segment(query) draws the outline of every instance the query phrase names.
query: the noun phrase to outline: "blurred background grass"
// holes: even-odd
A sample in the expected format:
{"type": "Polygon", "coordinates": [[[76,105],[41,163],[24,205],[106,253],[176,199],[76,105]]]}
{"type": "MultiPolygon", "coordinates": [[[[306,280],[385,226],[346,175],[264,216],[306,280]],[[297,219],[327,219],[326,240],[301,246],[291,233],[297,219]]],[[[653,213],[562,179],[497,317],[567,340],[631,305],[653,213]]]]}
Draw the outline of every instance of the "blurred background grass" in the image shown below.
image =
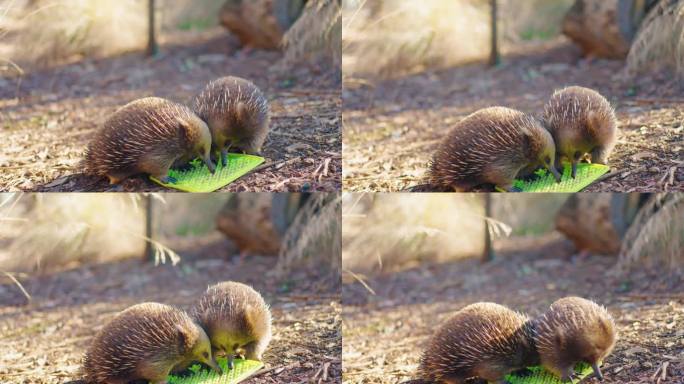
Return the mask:
{"type": "MultiPolygon", "coordinates": [[[[440,68],[485,59],[489,53],[490,29],[490,9],[488,0],[433,0],[415,1],[393,0],[344,0],[343,5],[343,73],[348,76],[390,75],[411,72],[418,72],[426,68],[440,68]]],[[[517,45],[553,39],[560,35],[561,22],[566,12],[573,5],[573,0],[527,0],[523,1],[499,0],[499,13],[501,50],[504,54],[517,45]]]]}
{"type": "Polygon", "coordinates": [[[73,268],[86,263],[103,263],[132,258],[146,259],[146,220],[151,200],[152,240],[155,262],[177,262],[187,254],[195,257],[227,259],[240,255],[274,256],[278,258],[277,270],[283,274],[304,264],[318,266],[321,271],[333,271],[339,267],[340,241],[340,199],[336,194],[288,195],[268,194],[125,194],[109,193],[87,194],[36,194],[0,193],[0,272],[41,273],[73,268]],[[219,216],[235,219],[236,232],[225,233],[216,223],[219,216]],[[265,254],[249,244],[265,240],[277,242],[271,252],[265,254]]]}
{"type": "MultiPolygon", "coordinates": [[[[569,218],[578,201],[565,205],[572,194],[489,194],[490,212],[485,214],[486,194],[396,194],[345,194],[343,201],[342,266],[345,271],[360,275],[393,272],[415,267],[422,263],[446,263],[465,258],[485,259],[485,220],[490,224],[489,232],[495,248],[498,244],[524,252],[535,252],[548,240],[556,241],[564,238],[559,231],[559,216],[567,218],[577,230],[599,235],[604,225],[617,225],[624,217],[617,214],[622,205],[596,207],[595,212],[583,212],[581,217],[569,218]]],[[[679,250],[684,243],[684,194],[678,193],[636,195],[647,200],[624,237],[620,234],[621,250],[610,256],[615,257],[617,269],[628,270],[632,268],[653,267],[664,273],[680,274],[684,272],[684,254],[679,250]]],[[[606,194],[577,194],[587,202],[606,200],[618,201],[617,197],[626,197],[630,195],[606,194]]],[[[579,249],[587,244],[572,238],[572,234],[565,233],[575,244],[578,255],[587,249],[579,249]]],[[[548,257],[565,257],[549,253],[548,257]]]]}
{"type": "MultiPolygon", "coordinates": [[[[343,203],[343,269],[365,273],[376,271],[389,271],[411,267],[423,262],[447,262],[463,258],[481,257],[484,245],[484,225],[485,221],[484,194],[346,194],[343,203]]],[[[554,220],[557,212],[569,196],[565,194],[523,194],[509,195],[492,195],[492,211],[490,217],[494,236],[504,237],[509,233],[514,237],[546,235],[554,230],[554,220]]]]}
{"type": "MultiPolygon", "coordinates": [[[[136,50],[144,49],[147,39],[147,0],[0,0],[0,58],[15,63],[21,67],[29,63],[40,64],[48,64],[81,57],[106,56],[136,50]]],[[[182,31],[191,31],[200,32],[218,25],[218,12],[225,0],[163,0],[156,3],[159,32],[162,44],[166,34],[182,31]]]]}

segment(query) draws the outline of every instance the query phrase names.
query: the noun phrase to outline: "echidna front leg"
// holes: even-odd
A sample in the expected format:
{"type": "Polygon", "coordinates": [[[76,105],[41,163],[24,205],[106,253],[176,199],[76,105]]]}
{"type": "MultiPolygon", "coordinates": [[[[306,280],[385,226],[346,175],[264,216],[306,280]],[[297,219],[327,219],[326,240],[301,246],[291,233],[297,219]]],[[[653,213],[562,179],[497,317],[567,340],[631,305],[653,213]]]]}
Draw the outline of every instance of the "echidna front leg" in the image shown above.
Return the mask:
{"type": "Polygon", "coordinates": [[[245,358],[248,359],[257,360],[261,361],[264,348],[259,341],[253,341],[244,346],[245,354],[245,358]]]}
{"type": "Polygon", "coordinates": [[[161,181],[161,182],[169,184],[176,183],[177,181],[176,179],[168,175],[171,166],[176,159],[167,159],[158,157],[150,156],[149,158],[141,159],[139,167],[141,171],[147,173],[161,181]]]}
{"type": "Polygon", "coordinates": [[[608,158],[611,151],[611,148],[604,147],[602,146],[598,146],[600,147],[595,147],[591,152],[591,159],[592,163],[598,164],[602,164],[607,165],[608,163],[608,158]]]}
{"type": "Polygon", "coordinates": [[[228,149],[228,147],[224,147],[221,151],[220,153],[221,157],[221,162],[224,167],[227,165],[228,149]]]}

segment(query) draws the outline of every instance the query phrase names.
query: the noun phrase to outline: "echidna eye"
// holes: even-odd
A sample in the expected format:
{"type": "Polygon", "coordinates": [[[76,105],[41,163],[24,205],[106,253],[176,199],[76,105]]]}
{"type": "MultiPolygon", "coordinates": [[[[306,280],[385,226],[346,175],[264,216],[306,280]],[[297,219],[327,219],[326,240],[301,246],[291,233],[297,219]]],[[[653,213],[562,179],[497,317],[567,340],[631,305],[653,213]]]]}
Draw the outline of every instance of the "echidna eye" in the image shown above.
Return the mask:
{"type": "Polygon", "coordinates": [[[547,156],[544,160],[546,164],[550,163],[550,157],[547,156]]]}
{"type": "Polygon", "coordinates": [[[208,359],[209,357],[209,356],[208,352],[204,351],[206,352],[202,352],[204,353],[202,354],[205,359],[208,359]]]}

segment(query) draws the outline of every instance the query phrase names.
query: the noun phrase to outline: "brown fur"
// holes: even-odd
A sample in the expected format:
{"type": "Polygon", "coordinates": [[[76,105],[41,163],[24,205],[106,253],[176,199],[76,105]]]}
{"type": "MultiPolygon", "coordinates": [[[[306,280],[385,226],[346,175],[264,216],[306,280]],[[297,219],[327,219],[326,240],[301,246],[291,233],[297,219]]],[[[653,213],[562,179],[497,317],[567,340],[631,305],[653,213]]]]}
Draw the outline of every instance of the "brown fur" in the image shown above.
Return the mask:
{"type": "Polygon", "coordinates": [[[617,138],[617,120],[613,109],[608,101],[601,95],[592,89],[574,86],[555,91],[544,107],[544,120],[556,143],[557,159],[566,158],[570,161],[578,161],[588,153],[591,154],[592,163],[608,164],[608,159],[615,145],[617,138]]]}
{"type": "Polygon", "coordinates": [[[208,125],[212,134],[213,152],[225,151],[228,146],[253,154],[259,154],[268,133],[270,121],[268,101],[261,91],[250,81],[237,77],[230,76],[217,79],[211,82],[194,98],[193,109],[208,125]]]}
{"type": "Polygon", "coordinates": [[[213,349],[234,357],[242,349],[246,358],[261,360],[263,353],[271,339],[271,316],[269,308],[259,293],[245,284],[229,281],[210,286],[194,308],[191,313],[205,329],[211,340],[213,349]]]}
{"type": "Polygon", "coordinates": [[[85,158],[86,171],[90,174],[109,177],[111,183],[116,183],[135,174],[146,173],[161,179],[165,177],[174,161],[182,157],[192,158],[200,156],[207,161],[211,144],[211,137],[207,125],[187,107],[161,98],[151,97],[136,100],[119,109],[108,118],[89,144],[85,158]]]}
{"type": "Polygon", "coordinates": [[[535,350],[533,336],[527,316],[513,311],[504,306],[492,303],[476,303],[463,308],[451,317],[431,338],[421,358],[419,375],[424,382],[461,384],[472,378],[478,378],[494,382],[502,380],[505,375],[518,369],[537,364],[539,359],[535,350]]]}
{"type": "Polygon", "coordinates": [[[460,121],[447,135],[435,153],[428,172],[429,182],[433,187],[461,191],[467,191],[480,184],[493,184],[506,189],[510,188],[516,175],[523,169],[544,165],[547,159],[553,164],[555,153],[554,143],[547,130],[533,117],[512,109],[501,107],[492,107],[479,110],[460,121]]]}
{"type": "Polygon", "coordinates": [[[611,352],[617,339],[617,334],[613,320],[611,316],[606,309],[591,301],[577,297],[568,297],[556,300],[544,314],[534,321],[535,327],[537,349],[541,358],[541,363],[549,370],[564,380],[568,380],[571,376],[575,365],[581,361],[590,364],[600,364],[611,352]]]}
{"type": "Polygon", "coordinates": [[[137,380],[148,380],[154,383],[164,382],[171,369],[183,360],[194,360],[216,366],[211,354],[210,342],[205,332],[185,312],[166,305],[155,303],[142,303],[131,307],[121,312],[100,331],[96,335],[84,359],[83,370],[86,383],[124,383],[137,380]]]}

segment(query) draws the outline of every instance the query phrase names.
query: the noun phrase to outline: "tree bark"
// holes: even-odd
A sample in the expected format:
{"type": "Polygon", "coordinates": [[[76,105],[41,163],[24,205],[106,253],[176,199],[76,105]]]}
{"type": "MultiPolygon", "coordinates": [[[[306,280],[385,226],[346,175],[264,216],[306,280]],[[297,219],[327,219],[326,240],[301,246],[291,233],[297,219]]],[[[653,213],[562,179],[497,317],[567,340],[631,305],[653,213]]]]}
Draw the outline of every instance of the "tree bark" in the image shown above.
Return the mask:
{"type": "Polygon", "coordinates": [[[580,46],[587,56],[617,59],[625,58],[638,28],[648,9],[654,5],[654,0],[577,0],[565,16],[562,27],[563,33],[580,46]]]}
{"type": "Polygon", "coordinates": [[[556,229],[570,239],[575,245],[578,251],[617,256],[623,238],[644,200],[644,195],[632,193],[628,194],[595,193],[595,194],[572,194],[558,212],[555,223],[556,229]]]}
{"type": "Polygon", "coordinates": [[[295,217],[299,209],[307,199],[308,195],[295,193],[291,194],[264,194],[237,194],[232,196],[217,215],[216,221],[217,229],[222,232],[235,243],[241,254],[255,254],[267,256],[278,256],[283,236],[295,217]]]}
{"type": "Polygon", "coordinates": [[[239,38],[242,45],[252,47],[266,49],[279,49],[284,34],[300,15],[304,6],[305,0],[227,0],[220,12],[220,23],[239,38]]]}

